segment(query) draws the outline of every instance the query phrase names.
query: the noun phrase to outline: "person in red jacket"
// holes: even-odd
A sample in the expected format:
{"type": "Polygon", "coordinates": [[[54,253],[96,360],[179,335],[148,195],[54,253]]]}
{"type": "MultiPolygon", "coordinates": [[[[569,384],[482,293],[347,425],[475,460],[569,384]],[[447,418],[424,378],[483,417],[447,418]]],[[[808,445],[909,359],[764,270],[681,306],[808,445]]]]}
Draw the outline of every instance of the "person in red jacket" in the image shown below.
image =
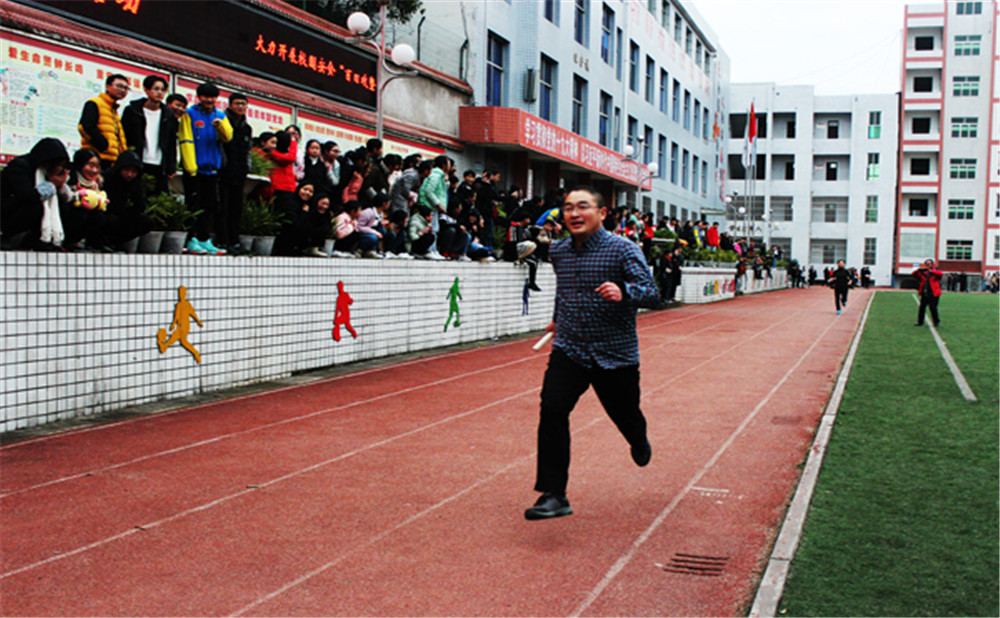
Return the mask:
{"type": "Polygon", "coordinates": [[[918,294],[920,298],[917,321],[915,326],[922,326],[924,322],[925,312],[929,308],[935,327],[940,324],[938,312],[938,302],[941,295],[941,288],[940,283],[943,275],[942,271],[935,268],[935,263],[933,259],[927,259],[918,270],[913,271],[912,276],[918,280],[918,294]]]}
{"type": "Polygon", "coordinates": [[[718,225],[718,222],[714,222],[712,226],[707,229],[706,234],[706,240],[707,244],[712,251],[718,251],[720,244],[720,237],[718,225]]]}
{"type": "Polygon", "coordinates": [[[267,152],[274,166],[270,172],[271,187],[274,193],[276,204],[284,199],[292,198],[297,187],[293,167],[295,160],[297,148],[297,144],[292,135],[285,132],[274,133],[275,147],[267,152]]]}

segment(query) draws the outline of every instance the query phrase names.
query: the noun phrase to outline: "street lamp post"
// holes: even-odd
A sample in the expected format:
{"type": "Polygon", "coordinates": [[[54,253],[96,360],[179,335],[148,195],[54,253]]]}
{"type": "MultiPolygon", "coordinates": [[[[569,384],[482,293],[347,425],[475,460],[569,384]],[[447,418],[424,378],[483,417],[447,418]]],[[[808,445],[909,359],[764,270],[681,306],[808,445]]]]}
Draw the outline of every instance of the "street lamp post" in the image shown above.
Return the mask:
{"type": "MultiPolygon", "coordinates": [[[[398,71],[391,68],[388,64],[386,58],[385,31],[387,6],[392,0],[379,0],[379,24],[375,32],[369,35],[364,35],[371,28],[371,20],[368,15],[362,12],[355,12],[348,17],[347,26],[350,32],[355,35],[355,41],[369,44],[376,52],[378,56],[376,96],[376,137],[381,140],[383,136],[383,90],[393,80],[400,77],[411,77],[417,75],[417,71],[398,71]],[[392,76],[385,79],[387,73],[392,76]]],[[[411,45],[401,43],[393,46],[391,53],[392,62],[399,66],[406,67],[410,66],[417,57],[411,45]]]]}
{"type": "MultiPolygon", "coordinates": [[[[636,207],[639,207],[639,198],[642,190],[642,186],[645,182],[658,176],[659,169],[657,162],[651,162],[645,165],[646,175],[643,174],[644,164],[639,161],[639,151],[630,144],[626,144],[623,153],[624,155],[621,160],[631,162],[636,165],[636,207]]],[[[643,140],[642,138],[636,138],[641,147],[643,140]]]]}

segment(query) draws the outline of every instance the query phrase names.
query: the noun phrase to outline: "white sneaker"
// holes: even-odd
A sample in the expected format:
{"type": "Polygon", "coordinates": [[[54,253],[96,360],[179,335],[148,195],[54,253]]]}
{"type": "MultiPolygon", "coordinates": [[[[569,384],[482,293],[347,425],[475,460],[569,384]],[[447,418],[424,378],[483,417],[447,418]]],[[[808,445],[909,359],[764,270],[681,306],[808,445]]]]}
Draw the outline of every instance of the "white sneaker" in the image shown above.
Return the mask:
{"type": "Polygon", "coordinates": [[[457,261],[462,262],[471,262],[472,260],[468,256],[464,255],[457,257],[457,261]]]}
{"type": "Polygon", "coordinates": [[[496,258],[492,256],[488,256],[482,261],[489,263],[491,263],[496,262],[496,258]]]}
{"type": "Polygon", "coordinates": [[[398,253],[393,256],[397,259],[411,260],[415,259],[415,256],[409,253],[398,253]]]}
{"type": "Polygon", "coordinates": [[[447,259],[439,253],[435,251],[426,253],[426,259],[437,261],[442,261],[447,259]]]}
{"type": "Polygon", "coordinates": [[[355,256],[351,253],[341,251],[337,250],[334,250],[331,255],[331,257],[340,258],[354,258],[355,256]]]}

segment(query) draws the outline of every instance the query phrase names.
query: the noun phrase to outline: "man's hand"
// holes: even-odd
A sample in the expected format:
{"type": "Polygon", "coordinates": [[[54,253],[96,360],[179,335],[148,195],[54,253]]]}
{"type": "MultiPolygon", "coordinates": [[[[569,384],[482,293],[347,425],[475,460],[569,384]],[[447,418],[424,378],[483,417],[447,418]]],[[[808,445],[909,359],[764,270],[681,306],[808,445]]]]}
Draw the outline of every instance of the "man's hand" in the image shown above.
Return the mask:
{"type": "Polygon", "coordinates": [[[619,302],[622,300],[623,296],[621,288],[616,284],[612,282],[604,282],[597,288],[594,290],[604,299],[613,302],[619,302]]]}

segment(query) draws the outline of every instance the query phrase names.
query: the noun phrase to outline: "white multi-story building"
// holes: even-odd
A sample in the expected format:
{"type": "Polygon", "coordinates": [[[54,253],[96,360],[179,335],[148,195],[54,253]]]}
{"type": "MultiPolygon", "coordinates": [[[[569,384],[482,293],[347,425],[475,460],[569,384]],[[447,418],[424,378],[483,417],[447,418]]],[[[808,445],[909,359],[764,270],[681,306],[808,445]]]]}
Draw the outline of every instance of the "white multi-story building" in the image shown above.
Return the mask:
{"type": "Polygon", "coordinates": [[[896,274],[908,275],[918,263],[929,257],[936,258],[944,271],[971,274],[974,280],[997,271],[1000,264],[1000,199],[998,195],[998,151],[997,34],[997,3],[993,1],[957,2],[908,6],[905,15],[901,126],[900,175],[896,274]]]}
{"type": "Polygon", "coordinates": [[[892,94],[868,95],[816,96],[812,86],[777,86],[773,84],[731,84],[729,101],[728,190],[733,198],[727,212],[727,226],[733,236],[746,236],[782,247],[785,256],[821,270],[843,258],[849,266],[870,268],[876,285],[890,285],[893,269],[898,97],[892,94]],[[758,138],[756,172],[751,199],[742,160],[743,145],[751,102],[757,119],[758,138]]]}
{"type": "Polygon", "coordinates": [[[505,2],[424,2],[424,15],[408,28],[396,28],[391,35],[421,50],[420,61],[433,66],[454,70],[473,87],[474,105],[460,111],[460,138],[470,145],[463,164],[500,169],[506,184],[517,184],[536,195],[560,185],[591,184],[618,203],[636,204],[636,187],[655,162],[659,168],[637,203],[643,211],[689,219],[721,204],[718,169],[723,141],[714,137],[713,126],[725,116],[729,63],[713,32],[689,4],[668,0],[627,1],[623,0],[513,0],[505,2]],[[641,166],[621,159],[630,144],[641,166]],[[427,36],[426,28],[433,28],[436,36],[427,36]]]}

